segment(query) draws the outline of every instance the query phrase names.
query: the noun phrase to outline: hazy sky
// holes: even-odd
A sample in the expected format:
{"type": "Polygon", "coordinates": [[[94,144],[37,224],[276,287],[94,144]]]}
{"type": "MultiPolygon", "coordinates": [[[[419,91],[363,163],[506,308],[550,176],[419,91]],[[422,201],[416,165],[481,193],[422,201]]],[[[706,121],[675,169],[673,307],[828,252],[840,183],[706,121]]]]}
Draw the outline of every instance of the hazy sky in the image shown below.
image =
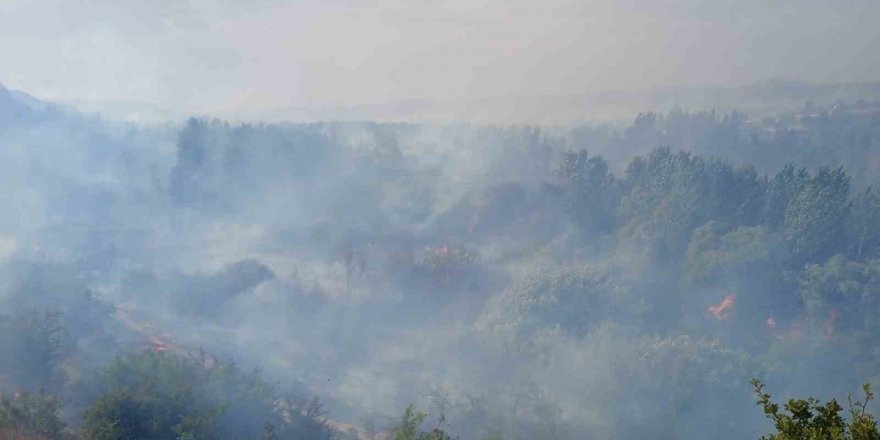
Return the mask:
{"type": "Polygon", "coordinates": [[[671,85],[726,85],[780,77],[820,82],[880,80],[880,0],[541,0],[420,0],[240,1],[0,0],[0,82],[51,100],[96,99],[140,101],[193,110],[259,109],[289,106],[334,105],[420,98],[451,99],[562,94],[671,85]]]}

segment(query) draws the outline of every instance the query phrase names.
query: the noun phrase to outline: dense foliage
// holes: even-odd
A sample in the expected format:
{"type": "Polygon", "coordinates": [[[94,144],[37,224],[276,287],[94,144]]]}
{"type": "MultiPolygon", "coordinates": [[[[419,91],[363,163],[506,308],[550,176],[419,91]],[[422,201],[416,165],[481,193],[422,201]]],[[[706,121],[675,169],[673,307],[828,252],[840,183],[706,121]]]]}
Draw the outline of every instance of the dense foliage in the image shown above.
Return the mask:
{"type": "MultiPolygon", "coordinates": [[[[20,215],[0,218],[0,427],[36,438],[131,439],[322,439],[389,434],[394,440],[507,439],[736,439],[757,437],[765,428],[749,404],[749,377],[763,377],[784,395],[830,395],[879,378],[880,196],[877,191],[880,106],[867,102],[814,104],[764,117],[738,113],[672,111],[639,115],[631,124],[556,128],[360,123],[236,124],[193,117],[177,126],[151,128],[97,121],[0,93],[0,154],[4,195],[20,215]],[[449,417],[430,429],[416,407],[449,417]]],[[[776,438],[873,438],[866,406],[845,421],[837,404],[796,400],[783,412],[766,397],[763,406],[777,427],[776,438]]]]}
{"type": "Polygon", "coordinates": [[[47,440],[57,440],[62,438],[63,423],[59,420],[59,411],[60,403],[57,397],[42,393],[34,394],[22,392],[11,395],[0,395],[0,437],[20,435],[21,436],[34,436],[47,440]]]}
{"type": "Polygon", "coordinates": [[[752,383],[760,405],[767,417],[773,421],[776,433],[761,437],[764,440],[875,440],[880,438],[880,431],[874,418],[867,410],[867,405],[874,397],[869,384],[863,385],[864,399],[854,401],[849,396],[849,421],[845,420],[841,414],[843,408],[834,398],[824,403],[814,398],[802,399],[790,399],[784,404],[784,408],[788,413],[781,412],[778,404],[772,402],[770,395],[765,392],[764,385],[756,379],[752,383]]]}
{"type": "Polygon", "coordinates": [[[277,439],[330,439],[332,432],[315,402],[280,397],[272,387],[255,375],[242,374],[233,364],[219,361],[214,357],[188,358],[168,353],[146,351],[136,355],[128,355],[118,358],[93,381],[98,396],[84,414],[82,431],[85,438],[99,440],[148,438],[155,439],[225,439],[258,438],[268,424],[277,439]]]}

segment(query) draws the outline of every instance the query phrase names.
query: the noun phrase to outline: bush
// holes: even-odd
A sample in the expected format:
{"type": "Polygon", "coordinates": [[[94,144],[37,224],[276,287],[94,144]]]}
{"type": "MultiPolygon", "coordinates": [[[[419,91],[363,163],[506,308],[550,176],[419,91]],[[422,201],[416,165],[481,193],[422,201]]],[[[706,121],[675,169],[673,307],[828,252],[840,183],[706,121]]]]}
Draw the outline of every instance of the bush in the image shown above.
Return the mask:
{"type": "Polygon", "coordinates": [[[26,393],[18,393],[11,395],[0,395],[0,438],[14,437],[16,435],[22,438],[31,437],[39,437],[44,439],[53,440],[61,438],[61,433],[64,426],[58,417],[59,401],[57,397],[40,392],[36,394],[26,393]]]}
{"type": "Polygon", "coordinates": [[[57,314],[49,313],[41,314],[37,313],[29,314],[25,313],[11,316],[0,316],[0,351],[3,355],[0,359],[0,389],[27,389],[50,388],[58,383],[59,377],[58,367],[64,354],[64,333],[57,314]]]}
{"type": "Polygon", "coordinates": [[[752,384],[758,397],[758,405],[762,407],[766,416],[773,421],[777,432],[768,436],[762,436],[762,440],[880,440],[880,432],[874,419],[866,410],[867,405],[874,397],[869,384],[863,385],[864,400],[853,401],[851,395],[849,399],[850,421],[846,421],[841,415],[843,408],[836,400],[832,399],[823,404],[815,398],[801,399],[790,399],[783,407],[789,414],[781,413],[779,406],[771,401],[771,396],[764,391],[764,384],[754,378],[752,384]]]}
{"type": "Polygon", "coordinates": [[[407,408],[399,424],[391,431],[391,440],[457,440],[457,438],[451,436],[442,429],[445,423],[445,418],[441,416],[438,422],[438,426],[429,431],[423,431],[419,428],[428,414],[415,411],[411,404],[407,408]]]}
{"type": "Polygon", "coordinates": [[[94,402],[84,414],[83,433],[85,437],[94,440],[145,439],[157,440],[254,439],[270,434],[278,439],[289,440],[307,439],[312,440],[331,439],[334,433],[324,418],[319,404],[315,400],[280,398],[275,389],[256,374],[243,374],[233,363],[221,362],[212,357],[185,357],[166,352],[145,351],[137,355],[122,356],[97,378],[99,394],[94,402]]]}

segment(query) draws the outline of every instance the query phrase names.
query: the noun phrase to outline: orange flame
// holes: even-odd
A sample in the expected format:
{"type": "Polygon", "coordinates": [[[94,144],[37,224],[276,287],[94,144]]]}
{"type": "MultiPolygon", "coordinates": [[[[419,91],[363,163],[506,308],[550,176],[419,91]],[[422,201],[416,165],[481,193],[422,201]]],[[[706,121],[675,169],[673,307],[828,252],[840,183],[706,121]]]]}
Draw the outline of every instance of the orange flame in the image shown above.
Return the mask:
{"type": "Polygon", "coordinates": [[[155,351],[160,352],[169,351],[170,347],[168,345],[161,341],[157,340],[151,342],[151,348],[155,351]]]}
{"type": "Polygon", "coordinates": [[[721,320],[725,320],[729,317],[732,310],[735,304],[736,294],[731,294],[724,297],[722,301],[719,304],[710,306],[706,310],[713,315],[717,319],[721,320]]]}

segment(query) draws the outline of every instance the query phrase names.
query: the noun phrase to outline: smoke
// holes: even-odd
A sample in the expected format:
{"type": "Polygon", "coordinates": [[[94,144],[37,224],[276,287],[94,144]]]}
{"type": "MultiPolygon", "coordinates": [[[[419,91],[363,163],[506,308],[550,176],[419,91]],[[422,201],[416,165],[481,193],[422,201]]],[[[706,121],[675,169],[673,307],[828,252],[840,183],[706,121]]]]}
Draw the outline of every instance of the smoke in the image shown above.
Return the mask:
{"type": "MultiPolygon", "coordinates": [[[[860,187],[876,178],[874,106],[845,108],[827,117],[854,131],[853,136],[821,137],[843,129],[829,122],[804,128],[772,130],[743,114],[695,113],[641,114],[626,126],[508,127],[443,124],[318,123],[240,124],[198,118],[167,127],[149,127],[85,117],[64,108],[36,107],[8,93],[0,96],[0,178],[10,213],[0,219],[0,297],[4,319],[0,347],[23,358],[20,367],[0,363],[3,388],[47,386],[79,403],[71,386],[118,355],[146,349],[185,354],[201,350],[261,370],[272,380],[321,399],[335,422],[385,429],[411,403],[449,421],[451,431],[470,439],[497,431],[509,438],[739,438],[757,435],[764,426],[749,397],[748,379],[758,374],[786,393],[837,393],[871,377],[872,359],[849,369],[841,360],[867,357],[872,321],[827,299],[827,292],[869,305],[876,268],[865,258],[849,265],[819,259],[793,269],[785,223],[755,201],[770,190],[736,198],[723,191],[741,187],[766,189],[785,159],[813,169],[842,158],[860,187]],[[565,176],[565,152],[584,149],[585,169],[565,176]],[[753,156],[764,159],[758,171],[703,157],[715,154],[739,165],[753,156]],[[667,193],[648,179],[669,170],[686,170],[665,182],[667,193]],[[646,156],[654,146],[673,143],[692,154],[661,152],[646,156]],[[839,139],[839,148],[819,148],[816,139],[839,139]],[[607,193],[570,186],[599,183],[607,193]],[[603,214],[601,227],[583,222],[603,214]]],[[[799,107],[779,116],[805,123],[799,107]]]]}
{"type": "MultiPolygon", "coordinates": [[[[256,120],[292,106],[297,119],[318,113],[318,119],[372,119],[383,116],[397,120],[413,113],[410,103],[424,100],[454,104],[426,116],[489,122],[565,122],[602,115],[587,106],[570,106],[571,97],[611,90],[631,91],[685,84],[723,87],[781,77],[816,82],[876,81],[880,66],[868,53],[879,34],[871,19],[879,12],[875,1],[856,0],[834,3],[817,0],[782,1],[773,3],[694,0],[651,2],[608,0],[585,2],[555,0],[540,4],[494,0],[407,3],[394,0],[307,2],[263,0],[242,5],[232,2],[126,2],[115,4],[91,0],[72,5],[59,0],[12,1],[0,25],[6,31],[0,45],[11,60],[0,71],[5,82],[52,99],[97,102],[112,110],[139,101],[148,112],[157,106],[183,112],[230,116],[243,113],[256,120]],[[358,107],[380,107],[389,102],[401,110],[363,114],[358,107]]],[[[626,111],[631,114],[655,103],[649,99],[626,111]]],[[[619,100],[613,96],[594,99],[591,104],[619,100]]]]}

